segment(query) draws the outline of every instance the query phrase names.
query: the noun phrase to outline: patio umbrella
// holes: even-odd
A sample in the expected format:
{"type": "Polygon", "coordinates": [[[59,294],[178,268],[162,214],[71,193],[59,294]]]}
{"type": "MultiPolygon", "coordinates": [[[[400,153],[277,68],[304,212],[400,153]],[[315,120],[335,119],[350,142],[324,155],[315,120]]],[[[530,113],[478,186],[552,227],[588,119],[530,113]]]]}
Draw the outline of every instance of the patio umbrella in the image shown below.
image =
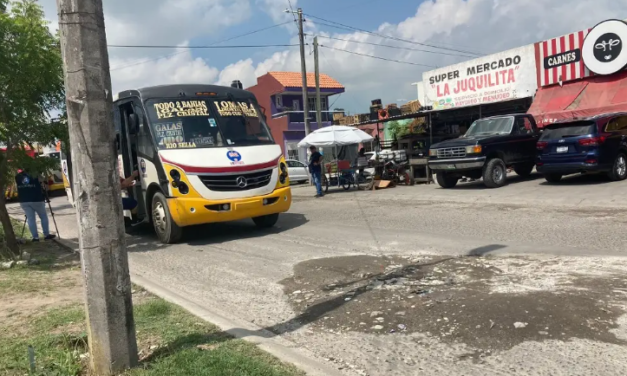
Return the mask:
{"type": "Polygon", "coordinates": [[[361,130],[353,127],[333,125],[319,129],[311,133],[298,143],[298,147],[317,146],[315,147],[336,146],[341,146],[357,144],[372,141],[373,137],[361,130]]]}

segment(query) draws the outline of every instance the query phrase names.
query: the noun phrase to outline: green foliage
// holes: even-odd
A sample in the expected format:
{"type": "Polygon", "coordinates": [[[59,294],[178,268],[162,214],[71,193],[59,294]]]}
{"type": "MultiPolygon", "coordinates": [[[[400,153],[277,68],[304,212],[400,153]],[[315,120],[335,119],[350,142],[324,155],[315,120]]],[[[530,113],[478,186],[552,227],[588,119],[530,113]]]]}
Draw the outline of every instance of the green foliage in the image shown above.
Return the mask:
{"type": "MultiPolygon", "coordinates": [[[[63,134],[63,122],[50,122],[50,113],[61,108],[64,102],[64,94],[62,62],[59,39],[49,31],[41,6],[34,0],[11,1],[10,12],[0,12],[0,90],[0,143],[7,148],[6,153],[0,154],[0,189],[4,190],[7,181],[12,181],[11,177],[17,168],[23,168],[25,163],[35,170],[43,170],[50,168],[49,161],[42,159],[35,162],[36,167],[27,158],[25,146],[48,145],[55,141],[56,136],[63,134]]],[[[8,0],[0,0],[0,8],[7,6],[8,0]]]]}
{"type": "Polygon", "coordinates": [[[393,140],[397,139],[407,134],[408,134],[409,130],[408,123],[404,121],[390,121],[387,126],[389,133],[391,136],[393,140]]]}

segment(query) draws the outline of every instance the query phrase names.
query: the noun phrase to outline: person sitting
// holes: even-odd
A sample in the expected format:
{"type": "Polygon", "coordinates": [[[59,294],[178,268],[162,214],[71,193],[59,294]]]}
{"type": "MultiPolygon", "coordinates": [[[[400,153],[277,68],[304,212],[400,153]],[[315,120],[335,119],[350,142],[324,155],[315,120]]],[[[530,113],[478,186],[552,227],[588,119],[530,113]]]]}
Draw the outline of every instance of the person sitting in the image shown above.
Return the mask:
{"type": "MultiPolygon", "coordinates": [[[[120,176],[120,185],[121,189],[126,189],[135,185],[136,184],[136,180],[139,175],[139,171],[134,171],[131,176],[125,179],[120,176]]],[[[136,211],[138,203],[134,198],[130,197],[122,197],[123,210],[136,211]]]]}

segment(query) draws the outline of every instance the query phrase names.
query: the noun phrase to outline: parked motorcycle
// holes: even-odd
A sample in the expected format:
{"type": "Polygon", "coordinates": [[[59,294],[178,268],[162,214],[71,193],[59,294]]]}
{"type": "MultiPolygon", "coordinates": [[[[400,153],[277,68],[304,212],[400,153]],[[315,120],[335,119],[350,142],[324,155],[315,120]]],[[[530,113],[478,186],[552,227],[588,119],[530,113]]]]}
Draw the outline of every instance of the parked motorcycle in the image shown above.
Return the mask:
{"type": "Polygon", "coordinates": [[[386,162],[383,170],[382,179],[387,180],[393,181],[395,185],[401,184],[410,185],[414,185],[415,181],[412,179],[408,170],[408,164],[399,164],[392,160],[386,162]]]}

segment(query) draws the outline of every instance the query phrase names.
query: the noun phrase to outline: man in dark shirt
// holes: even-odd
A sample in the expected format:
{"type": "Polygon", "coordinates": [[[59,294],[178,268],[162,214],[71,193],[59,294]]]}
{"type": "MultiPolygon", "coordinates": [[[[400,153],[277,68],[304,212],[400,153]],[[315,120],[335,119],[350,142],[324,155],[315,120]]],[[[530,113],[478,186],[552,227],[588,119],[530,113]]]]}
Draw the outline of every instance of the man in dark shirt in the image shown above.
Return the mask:
{"type": "Polygon", "coordinates": [[[313,181],[316,187],[317,193],[315,197],[323,197],[322,188],[322,165],[321,167],[322,159],[322,155],[317,150],[315,146],[311,146],[310,149],[311,153],[309,165],[309,170],[312,175],[313,181]]]}
{"type": "Polygon", "coordinates": [[[29,229],[31,233],[34,242],[39,241],[36,216],[39,216],[45,240],[55,239],[56,235],[49,234],[49,224],[45,204],[45,198],[42,186],[37,176],[32,175],[24,171],[20,171],[15,178],[20,205],[26,215],[29,229]]]}

